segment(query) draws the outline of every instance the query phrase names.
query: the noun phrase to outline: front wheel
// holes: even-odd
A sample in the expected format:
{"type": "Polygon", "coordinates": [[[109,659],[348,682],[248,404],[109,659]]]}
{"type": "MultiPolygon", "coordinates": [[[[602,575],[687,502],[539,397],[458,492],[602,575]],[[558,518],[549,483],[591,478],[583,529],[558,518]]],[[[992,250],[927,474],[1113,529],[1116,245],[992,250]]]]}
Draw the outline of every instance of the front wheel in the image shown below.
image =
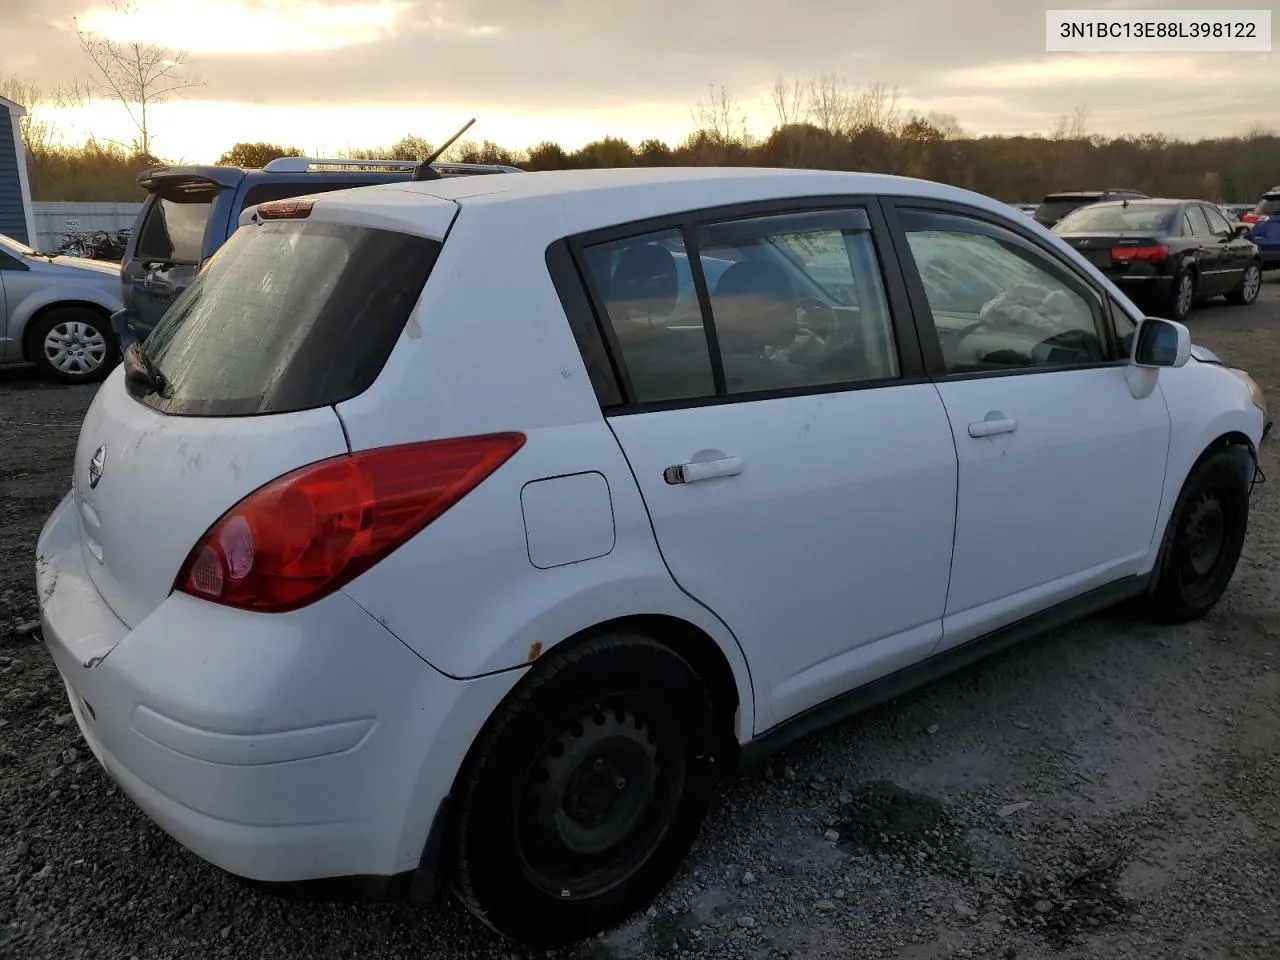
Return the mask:
{"type": "Polygon", "coordinates": [[[64,383],[75,384],[91,383],[100,380],[111,370],[118,356],[117,343],[109,320],[94,310],[78,306],[66,306],[52,309],[42,315],[33,323],[26,336],[27,355],[45,377],[64,383]]]}
{"type": "Polygon", "coordinates": [[[466,907],[500,934],[536,947],[558,947],[613,927],[647,905],[675,873],[694,842],[714,789],[720,726],[707,689],[690,664],[667,647],[642,636],[621,633],[602,636],[547,655],[534,668],[482,732],[461,773],[451,833],[451,884],[466,907]]]}
{"type": "Polygon", "coordinates": [[[1227,302],[1236,305],[1250,305],[1256,301],[1260,292],[1262,279],[1261,266],[1255,262],[1247,266],[1244,272],[1239,285],[1227,295],[1227,302]]]}
{"type": "Polygon", "coordinates": [[[1241,553],[1248,524],[1250,490],[1255,466],[1252,454],[1243,446],[1232,445],[1209,455],[1192,469],[1171,515],[1153,592],[1147,599],[1148,612],[1157,622],[1172,623],[1192,621],[1208,613],[1222,597],[1233,575],[1241,553]]]}

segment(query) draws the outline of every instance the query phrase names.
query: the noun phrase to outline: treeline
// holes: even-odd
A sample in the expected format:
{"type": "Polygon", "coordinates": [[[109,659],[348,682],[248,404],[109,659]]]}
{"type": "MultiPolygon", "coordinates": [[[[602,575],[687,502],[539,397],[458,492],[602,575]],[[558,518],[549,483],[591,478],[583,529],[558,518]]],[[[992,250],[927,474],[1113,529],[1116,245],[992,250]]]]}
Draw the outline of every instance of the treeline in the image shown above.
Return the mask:
{"type": "MultiPolygon", "coordinates": [[[[833,134],[806,123],[777,128],[761,141],[722,138],[701,130],[676,147],[651,139],[636,145],[610,136],[571,151],[549,141],[520,152],[490,142],[458,144],[447,157],[454,161],[515,164],[529,170],[678,165],[801,167],[888,173],[930,179],[965,187],[1011,202],[1034,202],[1051,190],[1130,186],[1152,195],[1188,197],[1220,202],[1249,202],[1280,181],[1280,137],[1264,134],[1186,142],[1153,135],[1106,138],[1054,139],[1032,136],[948,139],[924,123],[893,134],[871,129],[850,136],[833,134]]],[[[54,147],[32,152],[28,159],[33,197],[37,200],[128,201],[141,199],[136,173],[159,160],[132,155],[120,146],[90,142],[82,147],[54,147]]],[[[256,165],[301,151],[265,144],[238,144],[222,158],[222,162],[251,153],[256,165]]],[[[403,145],[421,140],[413,136],[389,148],[348,151],[347,158],[417,159],[426,151],[405,151],[403,145]]]]}
{"type": "MultiPolygon", "coordinates": [[[[916,115],[899,111],[896,92],[879,83],[856,89],[827,74],[806,82],[776,81],[771,95],[776,123],[764,138],[748,134],[745,111],[725,89],[715,90],[693,110],[694,132],[676,146],[654,139],[634,144],[610,135],[570,151],[551,141],[516,150],[489,141],[457,143],[445,156],[450,161],[512,164],[530,170],[679,165],[768,166],[878,172],[935,180],[972,189],[1009,202],[1032,202],[1055,190],[1128,187],[1153,195],[1189,197],[1218,202],[1250,202],[1280,181],[1280,136],[1259,127],[1241,136],[1189,141],[1152,133],[1111,138],[1089,133],[1086,108],[1060,118],[1048,135],[974,137],[966,134],[954,117],[942,114],[916,115]]],[[[60,146],[49,130],[24,117],[32,193],[35,200],[122,201],[142,199],[135,180],[139,170],[163,160],[148,158],[141,149],[93,141],[81,147],[60,146]]],[[[278,156],[303,154],[295,145],[243,142],[231,146],[219,162],[258,168],[278,156]]],[[[410,134],[390,146],[345,151],[343,159],[419,159],[433,152],[431,142],[410,134]]]]}

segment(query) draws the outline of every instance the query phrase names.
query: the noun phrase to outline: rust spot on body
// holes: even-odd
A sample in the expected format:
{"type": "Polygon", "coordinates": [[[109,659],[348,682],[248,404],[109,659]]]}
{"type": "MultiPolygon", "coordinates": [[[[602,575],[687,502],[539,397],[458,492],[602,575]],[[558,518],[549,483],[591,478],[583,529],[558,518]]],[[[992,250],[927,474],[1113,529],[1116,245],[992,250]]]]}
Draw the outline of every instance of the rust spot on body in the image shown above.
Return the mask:
{"type": "Polygon", "coordinates": [[[530,645],[527,662],[533,662],[540,656],[543,649],[543,644],[540,642],[535,642],[530,645]]]}

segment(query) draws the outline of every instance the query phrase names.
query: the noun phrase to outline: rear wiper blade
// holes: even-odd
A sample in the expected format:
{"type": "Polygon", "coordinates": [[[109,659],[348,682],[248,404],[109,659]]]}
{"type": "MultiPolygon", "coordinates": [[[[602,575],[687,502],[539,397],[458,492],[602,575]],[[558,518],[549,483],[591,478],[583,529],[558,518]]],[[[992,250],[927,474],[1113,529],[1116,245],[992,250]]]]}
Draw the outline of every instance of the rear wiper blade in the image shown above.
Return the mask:
{"type": "Polygon", "coordinates": [[[135,343],[129,346],[123,357],[126,384],[132,392],[139,390],[143,396],[154,393],[163,395],[168,385],[163,375],[142,349],[141,344],[135,343]]]}

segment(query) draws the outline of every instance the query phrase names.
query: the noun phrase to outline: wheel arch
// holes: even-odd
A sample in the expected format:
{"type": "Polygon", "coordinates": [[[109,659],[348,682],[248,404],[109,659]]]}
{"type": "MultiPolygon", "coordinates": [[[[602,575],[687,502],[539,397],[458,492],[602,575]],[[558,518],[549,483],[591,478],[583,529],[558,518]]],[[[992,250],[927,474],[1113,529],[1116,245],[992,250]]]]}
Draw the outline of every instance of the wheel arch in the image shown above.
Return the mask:
{"type": "MultiPolygon", "coordinates": [[[[543,657],[564,652],[606,634],[620,632],[634,633],[660,644],[685,659],[706,685],[722,729],[725,766],[732,767],[738,764],[740,745],[734,730],[744,722],[744,735],[750,736],[750,716],[740,718],[742,707],[751,708],[751,689],[741,690],[729,657],[712,636],[691,621],[669,614],[630,614],[604,621],[583,629],[548,648],[543,657]]],[[[520,696],[525,683],[539,664],[536,660],[527,666],[501,673],[520,675],[492,705],[452,772],[421,847],[421,855],[407,893],[408,900],[418,903],[433,901],[442,889],[449,866],[446,850],[447,837],[454,824],[454,803],[459,783],[487,732],[513,698],[520,696]]]]}
{"type": "Polygon", "coordinates": [[[1145,591],[1149,595],[1155,590],[1158,574],[1162,568],[1170,545],[1169,532],[1170,525],[1173,521],[1177,502],[1181,497],[1188,480],[1200,465],[1218,452],[1233,447],[1243,447],[1256,465],[1258,457],[1257,448],[1248,435],[1237,429],[1227,429],[1209,442],[1192,461],[1182,474],[1175,491],[1171,491],[1168,509],[1160,527],[1160,537],[1145,591]]]}

